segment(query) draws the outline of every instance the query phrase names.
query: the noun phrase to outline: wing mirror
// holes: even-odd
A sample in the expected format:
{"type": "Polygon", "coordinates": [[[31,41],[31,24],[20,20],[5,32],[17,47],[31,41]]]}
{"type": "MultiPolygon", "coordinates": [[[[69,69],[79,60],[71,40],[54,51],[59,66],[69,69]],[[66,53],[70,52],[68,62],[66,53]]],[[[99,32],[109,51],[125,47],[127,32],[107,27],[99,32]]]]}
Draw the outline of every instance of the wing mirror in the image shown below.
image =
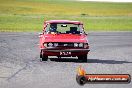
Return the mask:
{"type": "Polygon", "coordinates": [[[86,37],[88,34],[89,33],[85,33],[86,37]]]}
{"type": "Polygon", "coordinates": [[[43,33],[39,33],[39,36],[38,36],[40,39],[41,35],[43,35],[43,33]]]}
{"type": "Polygon", "coordinates": [[[44,33],[39,33],[39,35],[42,35],[44,33]]]}

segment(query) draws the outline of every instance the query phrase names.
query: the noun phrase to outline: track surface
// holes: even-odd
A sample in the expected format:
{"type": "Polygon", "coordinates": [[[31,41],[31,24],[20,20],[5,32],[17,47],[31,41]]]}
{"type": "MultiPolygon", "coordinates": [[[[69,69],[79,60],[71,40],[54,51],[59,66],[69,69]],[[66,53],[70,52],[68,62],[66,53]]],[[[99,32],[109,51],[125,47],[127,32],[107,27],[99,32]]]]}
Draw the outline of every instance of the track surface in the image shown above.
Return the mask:
{"type": "MultiPolygon", "coordinates": [[[[0,33],[0,88],[79,88],[83,86],[77,84],[75,79],[78,66],[81,65],[86,69],[87,73],[93,73],[97,74],[101,73],[105,74],[110,73],[116,74],[120,73],[122,74],[127,73],[131,75],[132,75],[132,32],[103,32],[101,33],[89,33],[88,37],[90,44],[90,48],[91,50],[88,57],[89,58],[87,63],[81,63],[76,60],[78,58],[68,58],[58,59],[54,57],[50,57],[50,60],[46,62],[40,62],[39,59],[39,49],[37,44],[38,44],[39,37],[38,39],[38,33],[0,33]]],[[[130,88],[132,87],[132,83],[128,84],[88,84],[84,85],[83,88],[130,88]]]]}

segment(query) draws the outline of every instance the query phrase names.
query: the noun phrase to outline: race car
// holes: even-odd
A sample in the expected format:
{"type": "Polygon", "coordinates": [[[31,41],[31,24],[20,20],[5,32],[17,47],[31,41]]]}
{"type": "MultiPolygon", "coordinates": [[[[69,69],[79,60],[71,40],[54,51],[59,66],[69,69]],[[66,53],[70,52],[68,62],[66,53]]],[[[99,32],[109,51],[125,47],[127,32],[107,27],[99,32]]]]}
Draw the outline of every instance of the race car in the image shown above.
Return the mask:
{"type": "Polygon", "coordinates": [[[84,30],[83,23],[78,21],[62,20],[48,20],[50,21],[45,21],[44,24],[43,32],[39,35],[40,41],[39,39],[40,55],[40,60],[42,61],[46,61],[48,60],[48,56],[57,56],[58,58],[65,57],[78,57],[78,60],[81,60],[83,62],[87,62],[87,56],[89,51],[89,45],[86,32],[84,30]]]}

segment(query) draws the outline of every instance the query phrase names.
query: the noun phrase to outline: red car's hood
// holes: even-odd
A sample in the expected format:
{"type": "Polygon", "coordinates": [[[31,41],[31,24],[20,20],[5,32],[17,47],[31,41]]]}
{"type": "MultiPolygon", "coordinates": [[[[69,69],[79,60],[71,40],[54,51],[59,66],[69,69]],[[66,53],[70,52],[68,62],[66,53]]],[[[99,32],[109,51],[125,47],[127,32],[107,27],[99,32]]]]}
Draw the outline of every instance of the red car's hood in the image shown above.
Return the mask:
{"type": "Polygon", "coordinates": [[[80,42],[84,43],[85,42],[86,44],[87,40],[87,36],[86,35],[72,34],[45,34],[45,42],[80,42]]]}

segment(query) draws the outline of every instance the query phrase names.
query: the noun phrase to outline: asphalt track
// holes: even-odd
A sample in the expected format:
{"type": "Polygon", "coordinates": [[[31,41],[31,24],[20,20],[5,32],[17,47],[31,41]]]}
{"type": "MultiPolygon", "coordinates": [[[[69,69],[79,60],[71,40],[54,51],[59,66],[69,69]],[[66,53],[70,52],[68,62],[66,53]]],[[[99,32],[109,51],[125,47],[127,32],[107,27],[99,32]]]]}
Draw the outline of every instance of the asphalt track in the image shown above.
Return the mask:
{"type": "Polygon", "coordinates": [[[92,32],[88,34],[88,37],[90,45],[90,50],[91,50],[88,57],[88,62],[86,63],[82,63],[78,62],[77,58],[66,58],[58,59],[54,57],[50,57],[50,60],[46,62],[40,62],[39,59],[39,49],[37,44],[38,44],[39,37],[38,39],[38,33],[2,33],[1,31],[0,36],[0,88],[82,88],[118,88],[130,88],[132,87],[132,83],[128,84],[87,84],[83,86],[81,86],[77,84],[75,79],[78,66],[81,65],[83,66],[87,73],[92,74],[92,73],[97,74],[128,74],[132,75],[132,32],[103,32],[98,33],[92,32]]]}

